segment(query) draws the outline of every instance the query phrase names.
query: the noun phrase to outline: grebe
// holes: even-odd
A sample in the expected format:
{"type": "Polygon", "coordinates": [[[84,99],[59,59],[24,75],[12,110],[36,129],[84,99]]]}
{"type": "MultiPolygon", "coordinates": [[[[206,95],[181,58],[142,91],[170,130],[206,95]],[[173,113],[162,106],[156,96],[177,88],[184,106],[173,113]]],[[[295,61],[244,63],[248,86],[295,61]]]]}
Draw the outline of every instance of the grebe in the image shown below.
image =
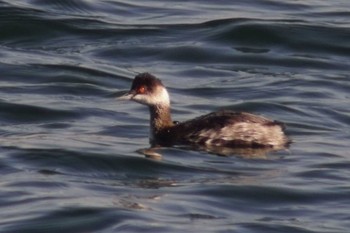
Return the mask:
{"type": "Polygon", "coordinates": [[[185,122],[173,122],[171,117],[170,108],[170,101],[168,93],[162,82],[150,73],[141,73],[134,78],[130,91],[118,99],[131,100],[148,106],[150,111],[150,142],[153,147],[158,146],[188,145],[202,147],[259,148],[281,149],[286,147],[290,142],[284,132],[284,125],[279,122],[267,119],[263,117],[244,112],[236,112],[224,110],[207,114],[185,122]]]}

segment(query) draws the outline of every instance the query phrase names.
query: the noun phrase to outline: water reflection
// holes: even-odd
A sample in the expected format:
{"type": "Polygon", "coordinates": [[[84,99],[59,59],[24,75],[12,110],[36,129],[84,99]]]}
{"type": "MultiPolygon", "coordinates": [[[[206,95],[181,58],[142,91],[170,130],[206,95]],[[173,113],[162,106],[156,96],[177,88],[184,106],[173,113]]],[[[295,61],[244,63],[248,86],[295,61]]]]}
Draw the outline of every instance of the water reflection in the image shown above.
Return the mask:
{"type": "MultiPolygon", "coordinates": [[[[286,151],[290,148],[288,146],[276,148],[232,148],[228,147],[206,146],[176,146],[176,148],[195,151],[206,152],[214,155],[221,156],[235,156],[247,159],[268,159],[268,154],[279,151],[286,151]]],[[[162,147],[151,147],[137,150],[137,152],[143,155],[147,158],[158,160],[162,160],[163,155],[159,152],[162,147]]]]}

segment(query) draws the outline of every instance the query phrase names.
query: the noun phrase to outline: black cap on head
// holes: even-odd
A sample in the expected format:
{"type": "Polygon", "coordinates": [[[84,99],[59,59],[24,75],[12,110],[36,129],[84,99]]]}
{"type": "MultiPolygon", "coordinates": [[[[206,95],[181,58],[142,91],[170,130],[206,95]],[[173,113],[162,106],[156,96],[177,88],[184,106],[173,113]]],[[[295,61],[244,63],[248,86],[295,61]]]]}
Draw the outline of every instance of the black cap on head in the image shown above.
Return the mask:
{"type": "Polygon", "coordinates": [[[135,76],[131,88],[131,90],[135,90],[142,86],[146,88],[148,90],[146,91],[151,91],[158,86],[163,86],[162,82],[153,75],[149,73],[142,73],[135,76]]]}

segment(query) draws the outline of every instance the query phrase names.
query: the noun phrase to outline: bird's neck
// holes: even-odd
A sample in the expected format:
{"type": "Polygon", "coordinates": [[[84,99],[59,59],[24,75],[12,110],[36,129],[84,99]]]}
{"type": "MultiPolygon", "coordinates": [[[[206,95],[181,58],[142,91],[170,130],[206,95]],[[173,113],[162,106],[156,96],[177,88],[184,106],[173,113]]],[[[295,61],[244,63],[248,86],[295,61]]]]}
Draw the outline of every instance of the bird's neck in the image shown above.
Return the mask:
{"type": "Polygon", "coordinates": [[[151,117],[150,121],[151,133],[151,137],[153,138],[161,131],[169,127],[173,126],[173,123],[171,118],[170,107],[169,105],[154,105],[156,106],[151,106],[149,107],[150,111],[150,117],[151,117]]]}

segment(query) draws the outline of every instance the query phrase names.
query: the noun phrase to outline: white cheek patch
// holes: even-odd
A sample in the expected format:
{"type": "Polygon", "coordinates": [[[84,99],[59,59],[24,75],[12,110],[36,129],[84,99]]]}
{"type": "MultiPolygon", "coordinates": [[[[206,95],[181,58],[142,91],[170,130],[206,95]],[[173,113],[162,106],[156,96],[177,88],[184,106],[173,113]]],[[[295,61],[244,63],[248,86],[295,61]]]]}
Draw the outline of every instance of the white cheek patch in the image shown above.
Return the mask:
{"type": "Polygon", "coordinates": [[[168,93],[166,89],[164,88],[157,88],[154,93],[148,94],[138,94],[133,97],[132,100],[141,104],[148,105],[158,105],[169,106],[170,102],[168,93]]]}
{"type": "Polygon", "coordinates": [[[147,96],[144,94],[135,94],[137,95],[133,96],[132,100],[138,103],[147,105],[148,103],[148,96],[147,96]]]}
{"type": "Polygon", "coordinates": [[[164,105],[168,105],[170,104],[170,100],[169,95],[166,89],[165,88],[161,88],[157,90],[160,90],[156,92],[157,94],[153,96],[157,96],[157,102],[160,104],[164,105]]]}

